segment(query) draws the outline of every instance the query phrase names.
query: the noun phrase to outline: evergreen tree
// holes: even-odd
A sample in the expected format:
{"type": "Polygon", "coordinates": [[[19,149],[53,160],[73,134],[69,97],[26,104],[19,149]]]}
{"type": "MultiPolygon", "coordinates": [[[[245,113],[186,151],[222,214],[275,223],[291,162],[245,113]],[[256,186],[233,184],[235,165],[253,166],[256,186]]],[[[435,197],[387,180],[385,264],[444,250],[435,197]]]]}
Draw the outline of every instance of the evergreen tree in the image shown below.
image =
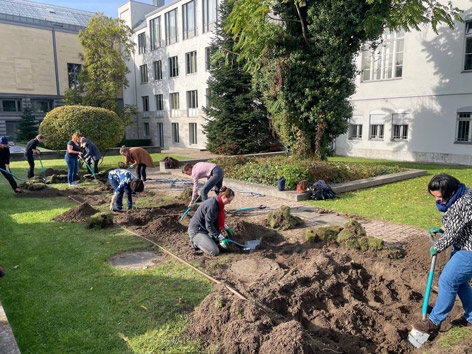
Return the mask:
{"type": "Polygon", "coordinates": [[[260,95],[252,86],[252,78],[251,74],[243,70],[244,62],[237,60],[237,53],[233,52],[234,41],[231,35],[224,32],[224,22],[232,7],[229,1],[225,0],[221,5],[219,11],[219,20],[217,24],[216,35],[211,44],[210,49],[212,56],[212,63],[210,71],[211,76],[208,81],[209,96],[208,94],[209,106],[204,108],[204,112],[209,117],[204,128],[207,138],[207,148],[212,152],[220,154],[241,154],[267,151],[271,142],[275,140],[270,132],[269,123],[266,107],[262,103],[260,95]]]}
{"type": "Polygon", "coordinates": [[[23,109],[21,117],[22,118],[18,126],[19,133],[18,134],[17,139],[23,141],[28,141],[32,139],[37,135],[38,131],[38,124],[35,119],[35,117],[32,113],[31,108],[27,107],[23,109]]]}

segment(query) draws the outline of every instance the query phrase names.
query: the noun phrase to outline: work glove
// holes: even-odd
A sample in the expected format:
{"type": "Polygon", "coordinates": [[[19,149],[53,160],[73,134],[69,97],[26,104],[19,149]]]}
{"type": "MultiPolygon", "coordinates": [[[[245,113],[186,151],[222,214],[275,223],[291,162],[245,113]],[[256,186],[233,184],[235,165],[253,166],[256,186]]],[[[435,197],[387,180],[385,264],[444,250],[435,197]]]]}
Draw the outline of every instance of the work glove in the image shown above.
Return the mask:
{"type": "Polygon", "coordinates": [[[218,242],[220,247],[224,249],[227,249],[229,247],[229,243],[222,234],[219,234],[217,238],[219,242],[218,242]]]}
{"type": "Polygon", "coordinates": [[[438,253],[434,247],[435,246],[431,246],[430,251],[430,253],[431,257],[438,254],[438,253]]]}
{"type": "Polygon", "coordinates": [[[133,165],[129,165],[128,168],[128,169],[132,169],[134,166],[133,165]]]}
{"type": "Polygon", "coordinates": [[[439,233],[441,234],[445,232],[444,231],[442,228],[438,227],[431,227],[428,232],[428,233],[430,236],[434,236],[439,233]]]}
{"type": "Polygon", "coordinates": [[[191,201],[188,205],[187,207],[190,208],[193,206],[193,202],[191,201]]]}
{"type": "Polygon", "coordinates": [[[233,231],[226,223],[224,226],[225,230],[227,230],[230,236],[233,236],[233,231]]]}
{"type": "Polygon", "coordinates": [[[115,203],[111,202],[109,208],[112,212],[114,209],[114,204],[115,203]]]}

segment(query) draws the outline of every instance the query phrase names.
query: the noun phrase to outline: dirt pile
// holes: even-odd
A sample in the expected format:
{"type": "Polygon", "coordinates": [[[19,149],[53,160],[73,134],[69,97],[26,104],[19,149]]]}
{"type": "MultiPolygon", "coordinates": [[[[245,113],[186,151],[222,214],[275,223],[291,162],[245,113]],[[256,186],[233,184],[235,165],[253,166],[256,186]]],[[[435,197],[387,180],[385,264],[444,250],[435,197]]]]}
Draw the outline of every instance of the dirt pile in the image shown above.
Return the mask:
{"type": "Polygon", "coordinates": [[[232,228],[234,235],[230,238],[239,243],[243,243],[250,240],[261,240],[261,245],[258,247],[261,248],[268,247],[272,245],[278,244],[284,240],[283,236],[276,231],[263,226],[247,222],[241,219],[232,221],[230,227],[232,228]]]}
{"type": "Polygon", "coordinates": [[[180,214],[179,217],[185,210],[185,205],[180,203],[168,203],[170,204],[163,205],[159,207],[145,208],[134,210],[124,214],[116,215],[115,219],[118,223],[130,226],[143,226],[148,224],[160,217],[166,215],[180,214]]]}
{"type": "Polygon", "coordinates": [[[296,216],[292,215],[290,211],[290,207],[283,205],[278,209],[273,211],[268,214],[265,225],[278,230],[285,230],[292,229],[303,224],[304,223],[302,219],[296,216]]]}
{"type": "Polygon", "coordinates": [[[83,203],[78,206],[68,210],[62,214],[52,219],[59,222],[84,222],[91,216],[99,212],[91,206],[91,205],[87,203],[83,203]]]}
{"type": "Polygon", "coordinates": [[[145,234],[152,235],[158,234],[165,235],[171,235],[177,233],[184,232],[188,229],[179,223],[180,215],[176,214],[171,215],[164,215],[157,218],[153,220],[141,229],[145,234]]]}

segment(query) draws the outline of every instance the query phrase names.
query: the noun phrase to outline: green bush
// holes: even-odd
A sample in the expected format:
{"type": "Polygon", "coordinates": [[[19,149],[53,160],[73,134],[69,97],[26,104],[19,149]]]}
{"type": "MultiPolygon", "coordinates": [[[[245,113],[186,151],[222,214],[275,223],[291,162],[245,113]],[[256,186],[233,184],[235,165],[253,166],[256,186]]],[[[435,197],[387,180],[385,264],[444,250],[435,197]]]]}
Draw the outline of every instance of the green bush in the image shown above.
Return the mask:
{"type": "Polygon", "coordinates": [[[64,106],[56,108],[48,113],[40,124],[39,131],[45,138],[44,144],[52,149],[65,149],[67,144],[74,132],[78,131],[84,136],[92,140],[97,146],[102,151],[113,146],[122,139],[125,127],[123,123],[116,113],[102,108],[75,105],[77,106],[64,106]]]}

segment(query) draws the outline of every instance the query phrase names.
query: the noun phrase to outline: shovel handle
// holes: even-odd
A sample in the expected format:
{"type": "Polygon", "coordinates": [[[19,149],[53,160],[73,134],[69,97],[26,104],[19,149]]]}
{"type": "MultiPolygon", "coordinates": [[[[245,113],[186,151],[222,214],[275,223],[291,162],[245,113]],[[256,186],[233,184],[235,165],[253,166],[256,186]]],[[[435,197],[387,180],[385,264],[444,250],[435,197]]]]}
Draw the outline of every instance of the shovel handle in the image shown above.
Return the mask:
{"type": "Polygon", "coordinates": [[[434,270],[436,262],[437,256],[438,255],[433,255],[432,258],[431,266],[428,278],[428,281],[423,304],[423,312],[422,310],[423,316],[423,320],[427,319],[426,318],[428,305],[431,288],[432,283],[434,274],[434,270]]]}

